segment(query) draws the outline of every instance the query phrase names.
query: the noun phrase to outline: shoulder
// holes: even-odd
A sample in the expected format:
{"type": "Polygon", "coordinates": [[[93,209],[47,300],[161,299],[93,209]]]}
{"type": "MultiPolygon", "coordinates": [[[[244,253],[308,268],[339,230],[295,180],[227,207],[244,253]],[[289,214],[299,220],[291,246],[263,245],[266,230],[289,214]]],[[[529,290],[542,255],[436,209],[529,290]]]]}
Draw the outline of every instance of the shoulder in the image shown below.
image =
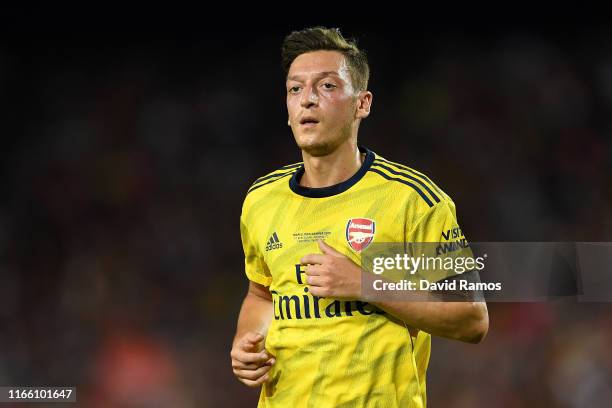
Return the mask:
{"type": "Polygon", "coordinates": [[[376,154],[369,171],[376,174],[388,183],[402,196],[406,196],[429,208],[435,207],[440,203],[452,203],[451,198],[435,183],[425,174],[406,165],[388,160],[376,154]]]}
{"type": "Polygon", "coordinates": [[[292,175],[302,167],[303,163],[299,161],[299,163],[288,164],[260,177],[253,182],[249,188],[246,193],[247,197],[253,196],[253,192],[257,191],[261,192],[267,189],[262,189],[262,187],[272,187],[276,184],[281,180],[286,180],[286,178],[292,175]]]}
{"type": "Polygon", "coordinates": [[[285,188],[288,189],[288,179],[303,166],[303,162],[288,164],[258,178],[253,182],[247,191],[243,203],[241,217],[245,220],[255,221],[253,219],[257,214],[261,214],[261,209],[269,208],[269,200],[274,197],[279,198],[279,196],[270,195],[276,192],[281,191],[285,188]]]}

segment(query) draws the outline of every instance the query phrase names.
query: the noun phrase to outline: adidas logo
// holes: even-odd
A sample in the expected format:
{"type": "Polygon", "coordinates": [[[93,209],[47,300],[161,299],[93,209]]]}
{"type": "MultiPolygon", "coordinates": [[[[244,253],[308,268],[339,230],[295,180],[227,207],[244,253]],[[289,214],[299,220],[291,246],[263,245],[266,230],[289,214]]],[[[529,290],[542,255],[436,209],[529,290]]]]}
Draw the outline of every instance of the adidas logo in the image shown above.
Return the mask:
{"type": "Polygon", "coordinates": [[[283,246],[278,237],[276,232],[275,231],[269,239],[266,245],[265,251],[271,251],[269,250],[279,249],[283,246]]]}

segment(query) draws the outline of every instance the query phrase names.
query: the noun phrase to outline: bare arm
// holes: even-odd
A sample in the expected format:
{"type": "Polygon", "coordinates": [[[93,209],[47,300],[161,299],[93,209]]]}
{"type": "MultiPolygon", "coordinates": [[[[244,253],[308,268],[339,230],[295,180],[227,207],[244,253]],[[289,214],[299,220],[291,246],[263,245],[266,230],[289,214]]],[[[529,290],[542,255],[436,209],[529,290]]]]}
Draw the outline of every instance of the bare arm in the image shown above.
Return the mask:
{"type": "Polygon", "coordinates": [[[482,302],[408,301],[389,301],[385,302],[370,302],[388,313],[404,322],[408,325],[434,335],[471,343],[479,343],[485,336],[488,330],[488,314],[486,303],[482,302]]]}
{"type": "MultiPolygon", "coordinates": [[[[438,301],[430,301],[432,294],[428,292],[412,293],[414,301],[392,301],[370,302],[381,309],[413,328],[419,329],[438,336],[473,343],[478,343],[484,338],[488,330],[488,314],[486,303],[473,301],[458,302],[438,301]]],[[[310,293],[317,296],[331,297],[349,299],[358,299],[362,296],[361,283],[361,268],[348,258],[320,240],[319,246],[323,254],[309,254],[302,258],[302,263],[306,265],[307,282],[310,286],[310,293]]]]}
{"type": "Polygon", "coordinates": [[[273,315],[273,308],[272,297],[267,287],[257,283],[250,281],[249,288],[242,305],[238,321],[236,333],[233,344],[247,333],[252,332],[258,333],[265,337],[273,315]]]}
{"type": "Polygon", "coordinates": [[[268,353],[264,348],[265,339],[273,313],[272,297],[267,287],[250,281],[249,289],[242,305],[238,321],[236,333],[232,345],[231,356],[233,372],[239,381],[250,387],[258,387],[269,379],[267,373],[275,362],[275,358],[268,353]]]}

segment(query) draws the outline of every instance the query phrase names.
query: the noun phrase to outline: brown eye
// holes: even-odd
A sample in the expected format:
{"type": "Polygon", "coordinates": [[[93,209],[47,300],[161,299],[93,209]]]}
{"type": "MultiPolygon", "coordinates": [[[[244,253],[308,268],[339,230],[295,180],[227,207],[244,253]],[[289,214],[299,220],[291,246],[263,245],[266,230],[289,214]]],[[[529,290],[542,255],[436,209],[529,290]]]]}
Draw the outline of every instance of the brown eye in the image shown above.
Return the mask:
{"type": "Polygon", "coordinates": [[[324,88],[329,90],[334,88],[337,87],[333,84],[329,83],[325,83],[323,84],[324,88]]]}
{"type": "Polygon", "coordinates": [[[294,86],[289,88],[289,93],[297,93],[299,91],[299,87],[298,86],[294,86]]]}

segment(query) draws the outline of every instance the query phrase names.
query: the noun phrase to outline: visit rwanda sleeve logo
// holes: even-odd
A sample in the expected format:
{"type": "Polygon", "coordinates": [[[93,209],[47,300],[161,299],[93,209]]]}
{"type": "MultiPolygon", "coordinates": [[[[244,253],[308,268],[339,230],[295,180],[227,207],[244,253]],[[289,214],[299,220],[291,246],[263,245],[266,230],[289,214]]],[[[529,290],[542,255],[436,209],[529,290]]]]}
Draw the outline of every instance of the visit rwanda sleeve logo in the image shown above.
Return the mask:
{"type": "Polygon", "coordinates": [[[348,221],[346,228],[346,238],[349,245],[354,251],[360,252],[369,246],[373,239],[375,234],[375,221],[365,218],[353,218],[348,221]]]}

